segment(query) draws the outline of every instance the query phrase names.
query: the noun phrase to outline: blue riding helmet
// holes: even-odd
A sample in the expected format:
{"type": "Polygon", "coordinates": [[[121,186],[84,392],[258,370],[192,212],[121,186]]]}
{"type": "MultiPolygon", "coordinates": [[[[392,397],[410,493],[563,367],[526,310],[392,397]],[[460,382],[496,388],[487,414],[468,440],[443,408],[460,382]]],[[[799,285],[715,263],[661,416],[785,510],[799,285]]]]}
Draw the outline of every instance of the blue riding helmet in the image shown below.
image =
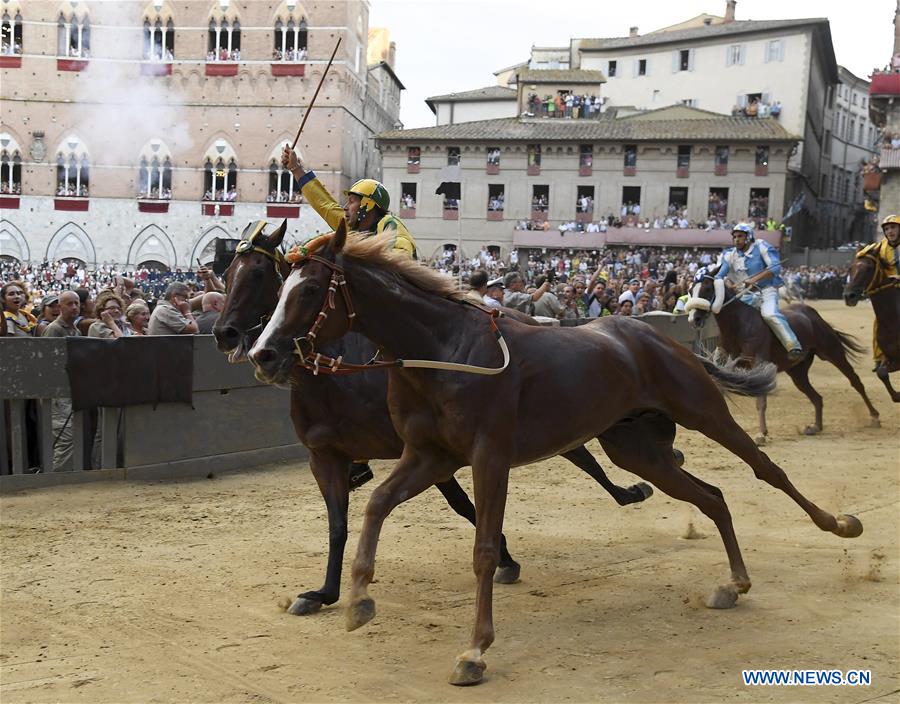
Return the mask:
{"type": "Polygon", "coordinates": [[[703,278],[709,276],[707,267],[700,267],[696,272],[694,276],[694,283],[700,283],[703,279],[703,278]]]}

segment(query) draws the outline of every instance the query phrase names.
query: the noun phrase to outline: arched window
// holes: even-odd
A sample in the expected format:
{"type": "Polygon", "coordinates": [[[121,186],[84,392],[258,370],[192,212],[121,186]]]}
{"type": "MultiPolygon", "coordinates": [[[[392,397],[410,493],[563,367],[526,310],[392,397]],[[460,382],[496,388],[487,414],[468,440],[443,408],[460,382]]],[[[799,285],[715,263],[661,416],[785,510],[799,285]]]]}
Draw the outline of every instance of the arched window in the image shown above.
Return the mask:
{"type": "Polygon", "coordinates": [[[0,135],[0,194],[21,195],[21,188],[22,160],[19,146],[10,135],[5,133],[0,135]]]}
{"type": "Polygon", "coordinates": [[[58,56],[73,58],[90,58],[90,18],[85,14],[80,18],[73,14],[68,18],[61,12],[58,21],[58,56]]]}
{"type": "Polygon", "coordinates": [[[289,16],[286,23],[278,18],[275,25],[273,59],[277,61],[296,62],[305,61],[307,56],[307,21],[302,18],[297,21],[293,16],[289,16]]]}
{"type": "Polygon", "coordinates": [[[5,55],[21,55],[23,52],[22,39],[22,16],[18,11],[11,20],[9,12],[5,11],[0,19],[0,54],[5,55]]]}
{"type": "Polygon", "coordinates": [[[138,197],[142,199],[163,200],[171,200],[172,171],[171,162],[167,155],[162,161],[155,156],[148,162],[147,156],[142,156],[140,164],[138,197]]]}
{"type": "Polygon", "coordinates": [[[57,154],[57,196],[80,197],[89,197],[90,162],[85,149],[77,137],[71,136],[62,145],[57,154]]]}
{"type": "Polygon", "coordinates": [[[233,157],[227,164],[223,158],[219,157],[214,163],[208,157],[205,166],[205,189],[203,200],[223,202],[231,202],[236,201],[237,166],[233,157]]]}
{"type": "Polygon", "coordinates": [[[216,20],[216,18],[210,19],[207,61],[212,62],[216,61],[233,62],[240,60],[241,35],[239,20],[235,19],[231,22],[227,19],[216,20]]]}
{"type": "Polygon", "coordinates": [[[296,186],[296,182],[291,173],[283,168],[280,162],[273,158],[270,163],[269,176],[269,191],[267,197],[267,202],[273,203],[301,203],[301,198],[300,189],[296,186]]]}
{"type": "Polygon", "coordinates": [[[148,61],[165,62],[170,62],[174,60],[175,34],[174,24],[171,18],[165,21],[162,16],[157,15],[155,19],[148,16],[144,19],[143,29],[144,33],[143,48],[143,58],[148,61]]]}

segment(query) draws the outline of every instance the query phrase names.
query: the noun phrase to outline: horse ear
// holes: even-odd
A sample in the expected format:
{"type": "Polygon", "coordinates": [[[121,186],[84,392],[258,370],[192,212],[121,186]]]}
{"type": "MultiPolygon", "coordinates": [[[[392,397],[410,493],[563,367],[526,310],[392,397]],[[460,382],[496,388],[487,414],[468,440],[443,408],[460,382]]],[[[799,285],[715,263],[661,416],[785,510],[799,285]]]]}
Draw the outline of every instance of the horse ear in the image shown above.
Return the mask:
{"type": "Polygon", "coordinates": [[[336,230],[331,244],[336,254],[341,252],[346,242],[347,230],[346,220],[342,218],[336,230]]]}
{"type": "Polygon", "coordinates": [[[274,232],[269,235],[268,240],[271,245],[276,248],[280,246],[286,233],[287,223],[286,219],[284,219],[279,227],[274,232]]]}

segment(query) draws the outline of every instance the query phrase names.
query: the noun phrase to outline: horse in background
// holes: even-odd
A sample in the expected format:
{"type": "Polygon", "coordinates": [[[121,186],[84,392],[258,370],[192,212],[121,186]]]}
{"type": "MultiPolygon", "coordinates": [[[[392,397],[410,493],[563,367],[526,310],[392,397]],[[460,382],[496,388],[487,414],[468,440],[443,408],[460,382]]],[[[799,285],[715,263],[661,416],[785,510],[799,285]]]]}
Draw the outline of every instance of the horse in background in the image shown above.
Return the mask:
{"type": "MultiPolygon", "coordinates": [[[[309,451],[311,470],[326,503],[329,528],[329,551],[324,585],[320,589],[301,593],[289,608],[290,613],[302,616],[338,601],[343,558],[347,537],[347,518],[349,507],[349,466],[354,458],[393,459],[401,456],[403,445],[392,424],[386,402],[388,381],[385,373],[377,371],[351,376],[316,375],[296,365],[287,381],[291,391],[291,416],[298,439],[309,451]]],[[[219,350],[228,354],[231,362],[244,361],[248,349],[276,308],[279,290],[290,269],[279,248],[286,232],[286,220],[271,235],[265,232],[265,221],[257,221],[245,229],[233,259],[224,273],[227,293],[224,307],[213,330],[219,350]]],[[[582,445],[561,454],[598,482],[622,505],[643,501],[652,494],[652,487],[642,482],[627,488],[612,483],[589,450],[582,445]]],[[[352,363],[364,363],[376,357],[377,348],[362,335],[351,333],[329,345],[328,353],[352,363]]],[[[474,506],[453,476],[435,484],[454,511],[474,524],[476,512],[474,506]]],[[[495,578],[498,583],[515,583],[519,578],[520,566],[510,555],[502,537],[500,560],[495,578]]]]}
{"type": "MultiPolygon", "coordinates": [[[[719,285],[721,293],[717,294],[714,269],[698,272],[698,277],[686,306],[691,323],[697,328],[702,328],[708,315],[714,314],[720,332],[719,345],[729,357],[748,367],[764,362],[775,364],[779,372],[786,372],[796,386],[812,403],[815,413],[814,422],[803,429],[804,435],[815,435],[823,430],[823,398],[813,387],[809,379],[809,370],[816,356],[832,364],[849,380],[852,387],[862,398],[870,414],[869,427],[880,427],[879,414],[869,399],[862,383],[848,358],[861,354],[865,349],[850,335],[836,330],[824,320],[816,310],[805,304],[796,304],[783,307],[782,312],[799,340],[805,353],[803,358],[795,362],[790,361],[784,348],[756,308],[743,302],[727,286],[719,285]]],[[[757,445],[765,444],[768,433],[766,418],[767,396],[757,397],[759,432],[756,438],[757,445]]]]}
{"type": "Polygon", "coordinates": [[[853,307],[862,299],[868,297],[871,301],[876,321],[875,341],[881,350],[883,357],[875,368],[876,375],[883,383],[894,403],[900,402],[900,393],[893,388],[889,377],[890,373],[900,370],[900,283],[885,275],[879,257],[864,250],[857,255],[852,264],[848,282],[844,290],[843,297],[846,305],[853,307]]]}
{"type": "Polygon", "coordinates": [[[672,497],[692,503],[716,524],[725,547],[731,571],[728,585],[713,592],[707,606],[729,608],[751,585],[722,492],[679,467],[672,455],[676,424],[701,432],[748,463],[757,477],[789,495],[820,529],[848,539],[862,534],[862,524],[854,516],[829,514],[803,496],[732,418],[722,390],[753,396],[771,391],[776,371],[770,364],[736,372],[697,356],[642,321],[613,315],[576,328],[532,327],[507,318],[496,319],[464,303],[453,279],[388,251],[389,237],[348,235],[342,222],[334,235],[319,240],[319,249],[306,248],[296,252],[294,268],[283,285],[277,310],[248,354],[260,377],[277,384],[289,378],[298,358],[318,358],[317,344],[342,337],[353,326],[385,351],[384,366],[389,369],[388,407],[405,449],[393,472],[371,495],[353,566],[351,598],[346,627],[352,631],[375,617],[375,603],[366,590],[373,580],[377,545],[383,523],[394,508],[466,465],[472,466],[477,518],[473,562],[476,578],[475,621],[469,646],[458,658],[449,682],[458,685],[476,684],[484,678],[484,652],[494,641],[491,576],[498,561],[510,467],[538,462],[596,437],[614,463],[646,479],[672,497]],[[579,408],[559,423],[558,408],[579,408]]]}

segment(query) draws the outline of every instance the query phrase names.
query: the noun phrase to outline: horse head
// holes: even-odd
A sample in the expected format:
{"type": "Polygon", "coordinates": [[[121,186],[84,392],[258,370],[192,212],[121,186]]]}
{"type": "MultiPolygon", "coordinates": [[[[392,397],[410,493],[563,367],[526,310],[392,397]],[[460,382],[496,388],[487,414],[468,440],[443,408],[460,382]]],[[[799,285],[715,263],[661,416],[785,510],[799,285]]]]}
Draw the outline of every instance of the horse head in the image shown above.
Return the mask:
{"type": "Polygon", "coordinates": [[[860,251],[852,263],[848,282],[845,287],[843,293],[844,302],[848,306],[854,306],[866,295],[866,291],[873,287],[881,270],[880,263],[877,256],[860,251]]]}
{"type": "Polygon", "coordinates": [[[265,233],[266,220],[250,223],[244,231],[235,252],[234,258],[225,271],[226,297],[225,305],[213,329],[218,349],[229,354],[229,362],[245,361],[247,350],[260,333],[265,322],[277,305],[279,288],[288,272],[288,266],[280,249],[286,230],[286,220],[273,232],[265,233]]]}
{"type": "Polygon", "coordinates": [[[343,219],[335,232],[320,236],[289,251],[285,258],[291,267],[282,287],[275,309],[260,336],[253,345],[248,356],[256,368],[256,378],[267,383],[282,384],[286,382],[295,361],[295,356],[315,353],[317,344],[342,337],[351,327],[353,314],[339,257],[346,239],[346,225],[343,219]],[[342,314],[333,314],[340,304],[345,309],[342,314]]]}
{"type": "Polygon", "coordinates": [[[694,283],[690,296],[685,306],[689,321],[697,330],[704,326],[708,314],[718,314],[725,302],[726,295],[724,281],[715,277],[717,268],[703,267],[696,272],[694,283]]]}

